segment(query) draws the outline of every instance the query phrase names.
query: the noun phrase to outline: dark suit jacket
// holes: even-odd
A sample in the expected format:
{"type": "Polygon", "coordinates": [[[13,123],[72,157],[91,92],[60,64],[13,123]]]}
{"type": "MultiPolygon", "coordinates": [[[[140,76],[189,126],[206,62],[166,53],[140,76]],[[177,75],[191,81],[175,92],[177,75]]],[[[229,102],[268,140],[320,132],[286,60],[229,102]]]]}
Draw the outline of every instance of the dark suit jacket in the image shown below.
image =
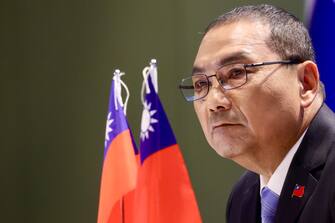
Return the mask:
{"type": "MultiPolygon", "coordinates": [[[[275,219],[275,223],[335,223],[335,114],[324,104],[312,121],[293,159],[288,171],[279,200],[275,219]],[[292,195],[293,191],[296,184],[306,187],[302,198],[292,195]]],[[[241,178],[234,187],[228,201],[227,208],[227,223],[261,223],[260,210],[260,186],[259,175],[249,171],[247,171],[241,178]]]]}

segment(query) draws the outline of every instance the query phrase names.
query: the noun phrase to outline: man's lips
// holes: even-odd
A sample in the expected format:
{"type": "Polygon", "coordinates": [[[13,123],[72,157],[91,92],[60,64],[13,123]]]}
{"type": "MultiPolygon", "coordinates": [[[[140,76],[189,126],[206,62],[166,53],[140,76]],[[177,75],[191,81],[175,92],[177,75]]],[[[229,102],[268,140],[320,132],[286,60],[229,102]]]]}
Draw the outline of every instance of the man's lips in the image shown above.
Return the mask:
{"type": "Polygon", "coordinates": [[[217,123],[212,125],[212,130],[214,130],[218,128],[231,127],[238,126],[242,125],[238,123],[217,123]]]}

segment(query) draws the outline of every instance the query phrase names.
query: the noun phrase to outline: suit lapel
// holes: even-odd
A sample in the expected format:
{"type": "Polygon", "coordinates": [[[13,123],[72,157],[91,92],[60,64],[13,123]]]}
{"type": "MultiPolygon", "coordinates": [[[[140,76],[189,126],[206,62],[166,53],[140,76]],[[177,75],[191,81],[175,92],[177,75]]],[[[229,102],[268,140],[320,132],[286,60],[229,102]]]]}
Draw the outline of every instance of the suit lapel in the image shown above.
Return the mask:
{"type": "Polygon", "coordinates": [[[311,123],[299,148],[293,159],[283,186],[277,209],[275,221],[277,223],[296,223],[301,212],[304,206],[310,197],[318,183],[318,178],[321,174],[322,168],[326,161],[330,146],[331,140],[328,138],[331,138],[329,131],[334,119],[334,115],[325,104],[323,105],[311,123]],[[304,191],[301,196],[294,196],[293,193],[296,185],[302,186],[304,187],[304,191]]]}
{"type": "Polygon", "coordinates": [[[255,184],[251,185],[244,193],[243,196],[244,198],[241,205],[242,208],[241,223],[247,223],[245,222],[252,223],[257,223],[261,222],[260,213],[261,213],[260,198],[260,186],[258,176],[257,174],[257,178],[255,184]]]}
{"type": "Polygon", "coordinates": [[[295,223],[298,216],[304,206],[310,197],[315,188],[317,184],[317,180],[306,170],[300,166],[291,166],[291,172],[287,177],[279,200],[275,222],[280,223],[284,222],[287,223],[295,223]],[[303,193],[297,189],[295,190],[296,184],[304,188],[303,193]]]}

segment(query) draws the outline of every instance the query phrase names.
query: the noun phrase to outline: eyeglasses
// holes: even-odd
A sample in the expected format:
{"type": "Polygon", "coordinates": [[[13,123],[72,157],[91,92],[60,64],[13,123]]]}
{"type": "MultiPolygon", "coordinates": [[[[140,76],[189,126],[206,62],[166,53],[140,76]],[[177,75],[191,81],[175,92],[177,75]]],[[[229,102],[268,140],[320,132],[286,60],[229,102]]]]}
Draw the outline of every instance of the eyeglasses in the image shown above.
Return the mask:
{"type": "Polygon", "coordinates": [[[229,90],[241,87],[247,82],[248,78],[248,68],[270,65],[277,64],[286,64],[288,65],[293,64],[297,64],[302,63],[296,60],[282,60],[280,61],[275,61],[258,63],[246,64],[231,64],[225,65],[218,69],[215,74],[211,75],[201,74],[196,74],[186,78],[182,79],[179,87],[186,101],[193,101],[201,99],[206,97],[212,84],[209,79],[210,78],[215,76],[221,87],[225,90],[229,90]]]}

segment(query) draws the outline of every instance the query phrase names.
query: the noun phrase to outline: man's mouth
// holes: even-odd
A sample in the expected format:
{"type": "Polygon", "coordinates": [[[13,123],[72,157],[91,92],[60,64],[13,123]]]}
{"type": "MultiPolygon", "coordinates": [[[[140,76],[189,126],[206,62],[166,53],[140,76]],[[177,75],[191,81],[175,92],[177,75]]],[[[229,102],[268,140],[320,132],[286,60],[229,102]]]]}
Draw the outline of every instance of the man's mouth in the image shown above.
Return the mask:
{"type": "Polygon", "coordinates": [[[237,123],[232,123],[229,122],[225,123],[220,123],[212,125],[213,126],[212,129],[214,130],[219,128],[232,127],[241,125],[237,123]]]}

